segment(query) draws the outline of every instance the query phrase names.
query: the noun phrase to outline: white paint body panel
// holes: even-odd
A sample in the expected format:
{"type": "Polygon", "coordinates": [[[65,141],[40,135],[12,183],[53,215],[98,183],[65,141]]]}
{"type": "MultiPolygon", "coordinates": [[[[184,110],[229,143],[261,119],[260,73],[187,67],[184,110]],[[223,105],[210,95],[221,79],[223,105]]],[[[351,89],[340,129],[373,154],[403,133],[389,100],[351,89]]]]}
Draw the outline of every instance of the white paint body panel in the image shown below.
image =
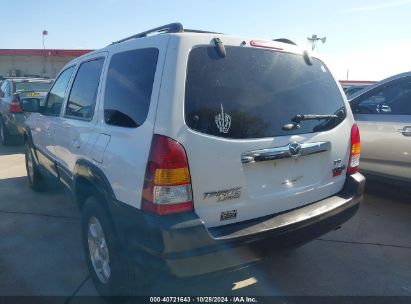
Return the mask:
{"type": "Polygon", "coordinates": [[[110,141],[111,137],[110,135],[104,134],[98,134],[97,140],[96,140],[92,146],[92,150],[90,154],[93,160],[98,161],[96,162],[102,163],[104,159],[104,154],[107,147],[110,141]]]}
{"type": "MultiPolygon", "coordinates": [[[[93,133],[98,134],[104,134],[110,136],[110,140],[105,149],[102,164],[93,160],[94,163],[102,169],[111,185],[117,199],[133,207],[140,208],[143,184],[147,161],[152,139],[157,107],[157,101],[161,86],[161,81],[163,69],[169,37],[165,35],[146,39],[137,39],[111,46],[107,60],[107,66],[112,56],[117,53],[137,49],[152,48],[157,48],[159,52],[152,92],[149,111],[145,122],[140,126],[136,128],[126,128],[107,125],[104,121],[104,111],[103,102],[100,103],[98,109],[95,111],[99,113],[99,120],[93,133]]],[[[102,83],[102,87],[100,99],[104,101],[105,84],[106,78],[104,74],[102,83]]],[[[93,149],[94,153],[99,153],[93,149]]]]}
{"type": "MultiPolygon", "coordinates": [[[[77,160],[81,159],[92,160],[91,153],[94,142],[92,140],[95,133],[95,126],[98,121],[100,113],[95,111],[91,120],[89,121],[65,117],[64,112],[68,99],[68,93],[63,104],[59,120],[55,127],[54,148],[57,161],[70,172],[74,172],[74,170],[77,160]]],[[[101,97],[102,81],[107,65],[107,52],[103,52],[97,51],[82,57],[75,68],[69,86],[71,88],[81,63],[98,58],[104,58],[105,60],[103,66],[96,98],[96,108],[102,102],[101,97]]]]}
{"type": "Polygon", "coordinates": [[[32,130],[32,134],[34,142],[36,148],[39,149],[48,156],[52,158],[55,154],[53,139],[54,141],[54,135],[55,123],[58,118],[59,117],[45,116],[37,113],[33,113],[28,119],[29,123],[33,126],[32,130]]]}

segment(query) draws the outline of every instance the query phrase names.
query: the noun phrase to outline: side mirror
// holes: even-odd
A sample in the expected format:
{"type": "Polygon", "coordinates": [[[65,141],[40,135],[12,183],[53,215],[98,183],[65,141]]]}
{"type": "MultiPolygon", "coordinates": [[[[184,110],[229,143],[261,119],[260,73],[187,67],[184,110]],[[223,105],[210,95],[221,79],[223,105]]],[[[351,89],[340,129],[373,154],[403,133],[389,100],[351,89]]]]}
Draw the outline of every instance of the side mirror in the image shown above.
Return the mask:
{"type": "Polygon", "coordinates": [[[4,97],[4,93],[0,88],[0,98],[4,97]]]}
{"type": "Polygon", "coordinates": [[[40,108],[40,99],[36,98],[27,98],[21,100],[21,106],[23,111],[26,112],[39,112],[40,108]]]}
{"type": "Polygon", "coordinates": [[[382,113],[391,113],[392,111],[391,107],[387,104],[386,103],[382,103],[377,106],[377,112],[382,113]]]}

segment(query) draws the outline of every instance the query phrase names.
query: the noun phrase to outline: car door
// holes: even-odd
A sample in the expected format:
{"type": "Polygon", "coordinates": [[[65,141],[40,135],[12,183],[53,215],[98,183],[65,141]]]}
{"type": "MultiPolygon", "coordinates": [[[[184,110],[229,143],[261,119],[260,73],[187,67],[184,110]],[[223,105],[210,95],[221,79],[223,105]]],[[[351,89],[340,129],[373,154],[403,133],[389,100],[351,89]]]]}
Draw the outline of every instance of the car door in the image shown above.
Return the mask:
{"type": "Polygon", "coordinates": [[[41,114],[35,113],[31,118],[31,132],[35,148],[38,152],[38,156],[40,163],[52,173],[57,176],[57,173],[54,164],[55,158],[54,142],[55,126],[59,118],[62,106],[67,93],[67,88],[74,70],[74,66],[71,66],[60,73],[47,95],[45,102],[44,109],[41,114]]]}
{"type": "Polygon", "coordinates": [[[359,96],[351,102],[355,119],[356,119],[360,129],[362,150],[361,159],[361,170],[365,172],[402,179],[411,179],[411,77],[404,77],[382,85],[370,91],[359,96]]]}
{"type": "Polygon", "coordinates": [[[65,105],[60,123],[56,125],[54,141],[55,150],[60,173],[63,178],[63,182],[71,177],[71,172],[73,172],[77,159],[81,158],[89,153],[88,144],[93,133],[93,127],[97,121],[96,115],[94,115],[101,75],[104,62],[104,57],[100,55],[96,58],[88,59],[80,64],[75,76],[65,105]]]}

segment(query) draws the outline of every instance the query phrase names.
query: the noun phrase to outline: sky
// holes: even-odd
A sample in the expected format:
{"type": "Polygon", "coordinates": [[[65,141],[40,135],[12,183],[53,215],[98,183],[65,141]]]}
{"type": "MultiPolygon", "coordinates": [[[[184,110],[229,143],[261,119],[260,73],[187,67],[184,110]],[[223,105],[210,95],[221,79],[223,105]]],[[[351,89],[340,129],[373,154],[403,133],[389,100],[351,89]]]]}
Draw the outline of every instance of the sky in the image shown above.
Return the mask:
{"type": "Polygon", "coordinates": [[[323,57],[326,63],[338,78],[354,80],[379,80],[400,72],[411,71],[411,0],[310,0],[253,0],[209,0],[205,1],[193,0],[66,0],[39,0],[3,1],[1,6],[2,18],[2,30],[0,36],[0,49],[24,48],[29,49],[43,48],[42,39],[42,30],[47,30],[49,34],[45,38],[45,47],[55,49],[95,49],[103,47],[114,41],[148,29],[173,22],[181,22],[185,28],[206,30],[265,39],[288,38],[304,47],[311,48],[306,39],[314,34],[327,38],[325,43],[318,42],[317,50],[323,57]]]}

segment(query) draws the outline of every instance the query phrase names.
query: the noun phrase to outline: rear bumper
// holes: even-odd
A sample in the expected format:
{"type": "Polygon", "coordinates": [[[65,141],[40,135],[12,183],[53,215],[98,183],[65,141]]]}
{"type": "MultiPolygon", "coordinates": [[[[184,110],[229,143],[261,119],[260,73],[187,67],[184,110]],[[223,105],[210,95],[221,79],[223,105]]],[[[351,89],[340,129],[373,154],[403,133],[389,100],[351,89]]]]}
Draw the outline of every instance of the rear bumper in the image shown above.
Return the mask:
{"type": "Polygon", "coordinates": [[[365,178],[358,173],[348,177],[342,191],[336,195],[314,203],[289,211],[235,224],[214,228],[207,229],[195,213],[167,216],[163,217],[145,214],[135,209],[117,203],[112,211],[119,234],[125,243],[125,248],[139,261],[169,271],[173,275],[179,277],[189,277],[222,270],[235,267],[259,260],[272,250],[294,246],[311,240],[336,228],[353,216],[358,209],[365,183],[365,178]],[[122,208],[133,209],[125,212],[122,208]]]}

